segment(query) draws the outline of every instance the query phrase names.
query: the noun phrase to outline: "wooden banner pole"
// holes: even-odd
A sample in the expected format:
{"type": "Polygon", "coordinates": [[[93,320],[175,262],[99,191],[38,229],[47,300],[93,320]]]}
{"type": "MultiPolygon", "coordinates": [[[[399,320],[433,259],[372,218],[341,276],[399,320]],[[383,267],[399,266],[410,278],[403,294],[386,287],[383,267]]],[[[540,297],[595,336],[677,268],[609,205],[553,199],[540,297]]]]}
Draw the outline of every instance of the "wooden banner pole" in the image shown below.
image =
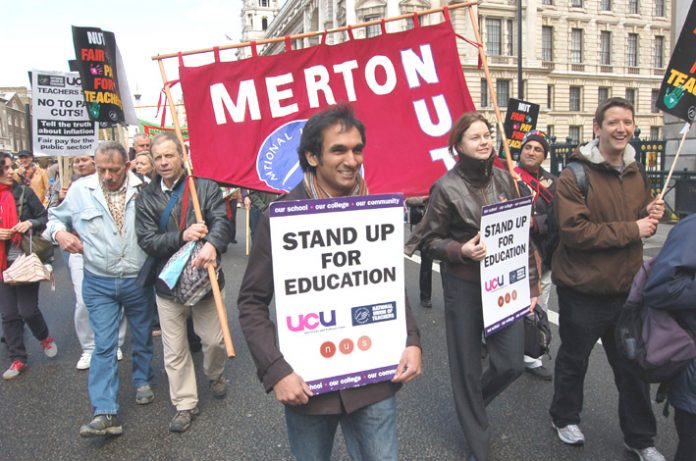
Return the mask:
{"type": "Polygon", "coordinates": [[[478,26],[478,21],[472,8],[468,8],[470,18],[476,41],[480,45],[479,51],[486,79],[488,90],[493,106],[496,118],[498,129],[500,133],[503,147],[505,154],[508,171],[512,178],[515,186],[518,197],[521,196],[518,184],[518,177],[514,170],[510,150],[507,142],[503,120],[497,101],[497,95],[493,85],[491,76],[487,61],[487,57],[478,26]]]}
{"type": "Polygon", "coordinates": [[[674,169],[676,165],[682,149],[685,142],[686,137],[691,128],[692,124],[687,124],[684,129],[684,132],[679,145],[671,166],[667,177],[664,183],[663,188],[658,198],[662,200],[666,192],[673,173],[674,169]]]}
{"type": "MultiPolygon", "coordinates": [[[[212,265],[208,265],[207,269],[211,284],[215,302],[228,357],[232,358],[236,356],[229,327],[227,315],[219,286],[215,269],[212,265]]],[[[184,165],[187,171],[190,191],[196,219],[198,223],[205,223],[202,214],[198,195],[193,176],[193,170],[188,153],[184,147],[184,165]]],[[[159,64],[164,89],[171,112],[176,134],[181,144],[185,146],[181,127],[169,86],[163,63],[160,59],[159,64]]]]}
{"type": "Polygon", "coordinates": [[[246,211],[245,228],[246,252],[246,256],[249,256],[250,252],[250,242],[251,238],[250,233],[250,207],[245,207],[246,211]]]}

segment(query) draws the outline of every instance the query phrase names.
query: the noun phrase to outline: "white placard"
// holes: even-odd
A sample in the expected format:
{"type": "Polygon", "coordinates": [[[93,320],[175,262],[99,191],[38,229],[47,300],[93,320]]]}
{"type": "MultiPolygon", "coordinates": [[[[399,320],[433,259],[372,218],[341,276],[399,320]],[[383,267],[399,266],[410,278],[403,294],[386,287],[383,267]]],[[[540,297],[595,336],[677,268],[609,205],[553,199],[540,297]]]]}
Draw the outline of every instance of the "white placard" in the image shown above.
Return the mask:
{"type": "Polygon", "coordinates": [[[392,379],[406,343],[406,331],[403,244],[403,196],[391,194],[314,200],[274,202],[270,208],[270,222],[276,307],[276,321],[280,349],[288,362],[316,394],[356,387],[392,379]]]}
{"type": "Polygon", "coordinates": [[[34,153],[41,153],[52,156],[77,156],[93,154],[98,142],[98,130],[95,122],[90,121],[86,109],[79,74],[75,72],[60,72],[32,70],[32,91],[33,147],[34,153]]]}
{"type": "Polygon", "coordinates": [[[532,196],[482,207],[481,237],[487,248],[487,254],[480,264],[484,332],[486,337],[507,326],[527,313],[530,305],[529,272],[529,238],[532,196]]]}

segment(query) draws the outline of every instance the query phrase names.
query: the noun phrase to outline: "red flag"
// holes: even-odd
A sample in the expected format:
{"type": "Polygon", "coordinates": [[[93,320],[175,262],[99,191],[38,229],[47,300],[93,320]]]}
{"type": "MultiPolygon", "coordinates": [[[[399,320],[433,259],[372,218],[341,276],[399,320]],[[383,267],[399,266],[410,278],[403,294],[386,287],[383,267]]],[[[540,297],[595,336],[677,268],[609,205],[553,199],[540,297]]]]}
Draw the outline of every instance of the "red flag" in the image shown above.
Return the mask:
{"type": "Polygon", "coordinates": [[[408,195],[425,195],[432,183],[454,163],[447,152],[447,136],[454,122],[463,112],[475,110],[463,76],[451,22],[366,39],[353,40],[337,45],[320,45],[271,56],[260,56],[233,62],[218,62],[199,67],[180,67],[191,147],[195,175],[250,188],[274,191],[289,190],[297,184],[302,176],[297,153],[302,127],[310,116],[333,103],[349,102],[366,127],[366,147],[364,153],[364,175],[371,193],[402,192],[408,195]]]}

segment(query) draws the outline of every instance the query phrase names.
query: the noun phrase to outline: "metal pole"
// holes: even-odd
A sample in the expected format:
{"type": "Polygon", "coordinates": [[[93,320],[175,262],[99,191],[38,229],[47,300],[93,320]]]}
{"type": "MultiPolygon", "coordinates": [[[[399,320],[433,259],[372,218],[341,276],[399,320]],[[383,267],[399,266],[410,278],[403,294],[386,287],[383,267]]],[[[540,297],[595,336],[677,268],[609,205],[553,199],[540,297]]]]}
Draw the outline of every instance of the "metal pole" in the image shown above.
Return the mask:
{"type": "Polygon", "coordinates": [[[523,78],[522,73],[522,61],[523,57],[522,46],[522,0],[517,0],[517,22],[518,26],[517,35],[517,54],[518,58],[517,63],[518,91],[518,99],[524,100],[523,78]]]}

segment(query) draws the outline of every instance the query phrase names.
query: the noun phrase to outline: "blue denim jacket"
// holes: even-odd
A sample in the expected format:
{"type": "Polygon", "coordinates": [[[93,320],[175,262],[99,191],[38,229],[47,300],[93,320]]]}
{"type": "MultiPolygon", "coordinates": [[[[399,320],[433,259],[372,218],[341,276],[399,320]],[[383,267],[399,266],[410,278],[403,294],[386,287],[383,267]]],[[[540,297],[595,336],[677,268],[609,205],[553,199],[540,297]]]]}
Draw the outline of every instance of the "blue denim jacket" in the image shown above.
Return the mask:
{"type": "Polygon", "coordinates": [[[83,244],[84,268],[92,274],[108,277],[136,277],[146,258],[145,254],[138,244],[135,229],[135,204],[140,188],[144,183],[133,173],[129,171],[126,195],[126,209],[123,236],[118,232],[116,224],[108,209],[106,199],[99,184],[98,175],[94,174],[75,181],[69,189],[65,199],[61,204],[48,210],[48,224],[43,234],[44,238],[56,243],[55,236],[58,231],[76,232],[83,244]]]}

